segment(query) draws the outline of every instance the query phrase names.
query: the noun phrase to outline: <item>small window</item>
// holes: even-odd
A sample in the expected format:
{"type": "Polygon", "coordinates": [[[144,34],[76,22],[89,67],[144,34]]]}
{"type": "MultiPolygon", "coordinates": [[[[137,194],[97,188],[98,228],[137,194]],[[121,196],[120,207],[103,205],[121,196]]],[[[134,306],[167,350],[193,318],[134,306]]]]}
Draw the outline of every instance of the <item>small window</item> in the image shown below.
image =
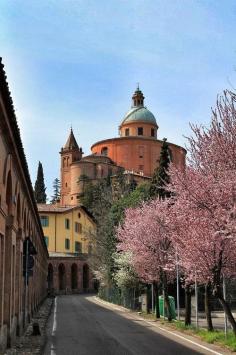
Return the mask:
{"type": "Polygon", "coordinates": [[[77,222],[75,222],[75,232],[78,233],[82,233],[82,224],[77,222]]]}
{"type": "Polygon", "coordinates": [[[70,241],[67,237],[65,240],[65,249],[68,249],[66,250],[70,249],[70,241]]]}
{"type": "Polygon", "coordinates": [[[48,227],[49,225],[49,220],[48,216],[40,216],[41,223],[42,227],[48,227]]]}
{"type": "Polygon", "coordinates": [[[108,154],[108,148],[107,147],[103,147],[101,150],[101,154],[105,156],[109,155],[108,154]]]}
{"type": "Polygon", "coordinates": [[[65,183],[65,187],[67,187],[67,183],[65,183]]]}
{"type": "Polygon", "coordinates": [[[70,229],[70,220],[66,218],[65,221],[65,229],[70,229]]]}
{"type": "Polygon", "coordinates": [[[78,218],[81,218],[81,213],[79,211],[78,216],[78,218]]]}
{"type": "Polygon", "coordinates": [[[139,165],[139,171],[143,171],[144,167],[143,165],[139,165]]]}
{"type": "Polygon", "coordinates": [[[154,137],[155,135],[155,129],[153,128],[151,128],[151,136],[154,137]]]}
{"type": "Polygon", "coordinates": [[[82,251],[82,243],[81,242],[75,241],[75,252],[81,253],[82,251]]]}
{"type": "Polygon", "coordinates": [[[73,200],[73,196],[72,195],[71,200],[73,200]]]}
{"type": "Polygon", "coordinates": [[[125,131],[125,136],[129,136],[129,128],[126,128],[125,131]]]}
{"type": "Polygon", "coordinates": [[[49,245],[49,238],[46,236],[44,237],[47,248],[49,245]]]}
{"type": "Polygon", "coordinates": [[[138,127],[138,135],[141,136],[143,135],[143,127],[138,127]]]}

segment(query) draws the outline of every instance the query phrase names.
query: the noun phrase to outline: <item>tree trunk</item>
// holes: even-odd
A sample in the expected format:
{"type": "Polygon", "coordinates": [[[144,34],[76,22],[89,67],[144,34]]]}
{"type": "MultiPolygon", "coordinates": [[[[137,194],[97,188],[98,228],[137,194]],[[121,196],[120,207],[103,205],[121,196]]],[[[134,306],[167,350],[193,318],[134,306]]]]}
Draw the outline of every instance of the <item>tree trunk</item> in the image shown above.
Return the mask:
{"type": "Polygon", "coordinates": [[[185,324],[186,326],[191,324],[191,294],[190,287],[188,286],[186,286],[185,291],[185,324]]]}
{"type": "Polygon", "coordinates": [[[155,312],[156,318],[158,318],[159,320],[160,316],[159,301],[159,290],[158,283],[156,282],[153,283],[155,298],[155,306],[156,304],[155,312]]]}
{"type": "Polygon", "coordinates": [[[166,274],[167,273],[163,272],[163,284],[164,294],[164,298],[163,302],[165,307],[165,303],[167,305],[168,321],[171,321],[172,319],[171,308],[169,298],[167,286],[167,279],[166,274]]]}
{"type": "Polygon", "coordinates": [[[206,316],[207,324],[208,331],[212,331],[214,330],[212,322],[211,311],[211,306],[209,301],[210,291],[210,285],[208,284],[206,285],[205,286],[205,312],[206,316]]]}
{"type": "Polygon", "coordinates": [[[164,294],[165,299],[162,301],[166,303],[167,307],[167,311],[168,315],[167,314],[168,318],[168,321],[171,321],[172,320],[171,307],[168,294],[167,289],[165,289],[164,294]]]}
{"type": "Polygon", "coordinates": [[[230,308],[228,302],[225,301],[221,293],[222,292],[220,292],[216,294],[216,296],[221,304],[232,327],[233,331],[233,332],[236,338],[236,322],[233,316],[230,308]]]}

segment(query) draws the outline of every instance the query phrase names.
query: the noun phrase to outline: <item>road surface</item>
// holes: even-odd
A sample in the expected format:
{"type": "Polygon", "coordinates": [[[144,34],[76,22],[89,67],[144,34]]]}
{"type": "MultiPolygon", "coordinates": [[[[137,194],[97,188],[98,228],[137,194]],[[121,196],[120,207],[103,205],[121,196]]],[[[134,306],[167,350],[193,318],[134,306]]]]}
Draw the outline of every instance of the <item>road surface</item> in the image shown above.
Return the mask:
{"type": "Polygon", "coordinates": [[[152,322],[142,320],[140,317],[112,305],[108,305],[97,300],[95,296],[77,295],[56,296],[54,309],[50,317],[47,332],[47,343],[45,349],[44,355],[147,355],[169,355],[216,354],[222,354],[224,353],[212,350],[208,350],[208,346],[201,343],[200,348],[195,342],[198,340],[190,341],[186,341],[182,335],[176,335],[163,329],[152,322]]]}

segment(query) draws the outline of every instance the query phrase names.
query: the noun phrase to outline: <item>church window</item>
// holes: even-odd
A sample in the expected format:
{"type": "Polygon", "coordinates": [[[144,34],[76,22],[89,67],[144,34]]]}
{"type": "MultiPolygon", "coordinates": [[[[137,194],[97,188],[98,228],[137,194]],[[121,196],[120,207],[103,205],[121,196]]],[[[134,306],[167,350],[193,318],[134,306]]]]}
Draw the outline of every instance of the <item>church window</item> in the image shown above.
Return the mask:
{"type": "Polygon", "coordinates": [[[155,129],[153,128],[151,128],[151,136],[154,137],[155,135],[155,129]]]}
{"type": "Polygon", "coordinates": [[[81,218],[81,213],[79,211],[78,216],[78,218],[81,218]]]}
{"type": "Polygon", "coordinates": [[[126,128],[125,131],[125,136],[129,136],[129,128],[126,128]]]}
{"type": "Polygon", "coordinates": [[[65,249],[70,249],[70,242],[69,238],[66,238],[65,241],[65,249]]]}
{"type": "Polygon", "coordinates": [[[138,135],[141,136],[143,135],[143,127],[138,127],[138,135]]]}
{"type": "Polygon", "coordinates": [[[105,156],[109,155],[108,154],[108,148],[107,147],[103,147],[101,150],[101,154],[105,156]]]}
{"type": "Polygon", "coordinates": [[[65,187],[67,187],[67,183],[65,183],[65,187]]]}
{"type": "Polygon", "coordinates": [[[66,229],[70,229],[70,221],[67,217],[65,220],[65,227],[66,229]]]}

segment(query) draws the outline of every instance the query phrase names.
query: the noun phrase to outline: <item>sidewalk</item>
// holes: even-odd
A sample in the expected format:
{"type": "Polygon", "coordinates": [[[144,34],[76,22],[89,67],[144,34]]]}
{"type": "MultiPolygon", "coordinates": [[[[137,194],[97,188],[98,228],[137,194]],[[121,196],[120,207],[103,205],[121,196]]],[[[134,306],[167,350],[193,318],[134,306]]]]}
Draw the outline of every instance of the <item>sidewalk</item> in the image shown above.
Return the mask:
{"type": "Polygon", "coordinates": [[[42,354],[43,349],[45,345],[46,339],[46,329],[47,321],[51,312],[54,300],[53,298],[46,298],[39,310],[34,316],[31,321],[27,327],[23,336],[16,338],[16,342],[11,348],[7,349],[4,355],[37,355],[42,354]],[[41,335],[37,336],[32,336],[32,326],[35,321],[39,324],[41,335]]]}

